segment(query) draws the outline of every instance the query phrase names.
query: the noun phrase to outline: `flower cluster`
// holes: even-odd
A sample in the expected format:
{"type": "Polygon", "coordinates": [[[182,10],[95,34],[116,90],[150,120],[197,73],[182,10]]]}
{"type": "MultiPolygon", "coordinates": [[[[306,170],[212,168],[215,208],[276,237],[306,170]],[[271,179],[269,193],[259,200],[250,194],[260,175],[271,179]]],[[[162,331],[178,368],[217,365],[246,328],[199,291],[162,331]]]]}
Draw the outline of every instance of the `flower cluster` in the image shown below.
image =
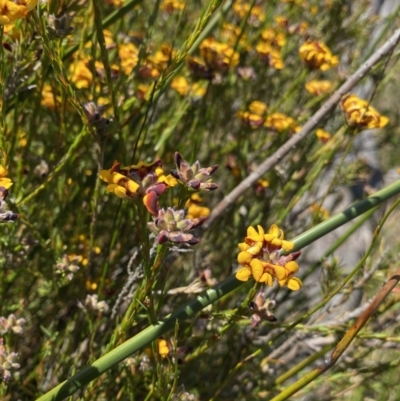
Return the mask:
{"type": "Polygon", "coordinates": [[[106,189],[107,192],[112,192],[117,196],[124,199],[134,199],[139,197],[143,198],[143,202],[150,213],[157,215],[158,211],[157,201],[159,196],[165,191],[167,187],[176,185],[176,181],[170,176],[166,177],[162,169],[162,163],[160,159],[153,163],[148,163],[140,162],[136,165],[132,165],[121,168],[120,163],[116,161],[110,170],[100,170],[100,178],[109,184],[106,189]]]}
{"type": "Polygon", "coordinates": [[[157,236],[157,240],[159,244],[170,242],[180,244],[194,245],[198,243],[199,239],[194,237],[189,231],[190,231],[199,226],[206,220],[206,217],[196,218],[189,219],[185,217],[185,210],[176,210],[172,208],[160,209],[157,216],[153,218],[153,222],[147,223],[150,230],[157,236]]]}
{"type": "Polygon", "coordinates": [[[255,101],[251,102],[246,111],[240,111],[236,114],[241,120],[243,125],[254,129],[260,127],[263,123],[265,119],[265,114],[267,110],[267,105],[263,102],[255,100],[255,101]]]}
{"type": "Polygon", "coordinates": [[[95,293],[94,295],[88,295],[83,303],[79,301],[78,302],[78,307],[84,310],[94,312],[106,313],[109,311],[109,307],[105,301],[98,301],[98,297],[95,293]]]}
{"type": "Polygon", "coordinates": [[[348,94],[342,98],[341,103],[341,107],[344,114],[349,125],[357,127],[370,129],[377,128],[381,128],[387,125],[389,120],[386,116],[381,116],[377,110],[371,106],[370,106],[368,102],[364,100],[359,98],[353,94],[348,94]]]}
{"type": "Polygon", "coordinates": [[[2,335],[8,333],[13,332],[17,334],[22,334],[23,331],[23,327],[26,322],[25,319],[21,318],[17,319],[15,315],[11,314],[6,318],[2,316],[0,318],[0,334],[2,335]]]}
{"type": "Polygon", "coordinates": [[[335,66],[339,63],[338,57],[333,55],[330,50],[325,44],[321,42],[308,40],[300,47],[299,52],[300,57],[309,68],[314,69],[318,69],[322,71],[325,71],[335,66]]]}
{"type": "Polygon", "coordinates": [[[264,124],[264,126],[275,131],[279,133],[289,132],[292,133],[296,133],[300,131],[301,127],[297,125],[296,121],[292,118],[282,113],[277,112],[272,114],[268,116],[264,124]]]}
{"type": "Polygon", "coordinates": [[[0,374],[2,371],[3,379],[6,381],[10,379],[11,375],[11,370],[20,368],[20,364],[16,363],[16,360],[18,356],[18,354],[14,352],[7,352],[6,348],[5,348],[3,339],[1,337],[0,339],[0,374]]]}
{"type": "Polygon", "coordinates": [[[214,38],[210,37],[204,40],[200,45],[199,49],[202,57],[207,66],[214,71],[225,71],[229,68],[235,67],[239,62],[239,53],[235,51],[233,47],[225,43],[221,43],[217,41],[214,38]]]}
{"type": "Polygon", "coordinates": [[[251,317],[251,325],[253,329],[263,320],[273,322],[277,321],[276,316],[275,318],[274,314],[269,310],[274,308],[276,303],[274,300],[265,299],[264,295],[261,291],[255,296],[254,300],[249,303],[249,308],[253,313],[251,317]]]}
{"type": "Polygon", "coordinates": [[[305,89],[310,93],[314,95],[320,95],[328,93],[331,89],[333,85],[331,81],[325,80],[311,80],[305,84],[305,89]]]}
{"type": "Polygon", "coordinates": [[[4,25],[9,24],[13,22],[18,19],[24,18],[27,16],[28,12],[32,10],[37,4],[37,0],[13,0],[15,1],[7,0],[0,0],[0,24],[4,25]]]}
{"type": "Polygon", "coordinates": [[[218,185],[212,182],[212,179],[209,177],[218,169],[218,165],[210,166],[212,167],[201,168],[199,161],[197,161],[191,165],[178,153],[180,152],[175,152],[174,158],[177,169],[171,171],[171,175],[177,179],[191,191],[197,191],[202,190],[209,191],[217,189],[218,185]]]}
{"type": "Polygon", "coordinates": [[[179,95],[184,96],[190,95],[195,98],[200,98],[204,96],[206,92],[206,87],[201,81],[190,84],[187,79],[183,76],[178,76],[173,79],[171,83],[171,88],[175,90],[179,95]]]}
{"type": "Polygon", "coordinates": [[[198,193],[194,193],[187,202],[185,206],[187,209],[186,219],[190,219],[204,217],[205,217],[209,216],[210,212],[210,208],[200,205],[203,203],[203,199],[198,193]]]}
{"type": "Polygon", "coordinates": [[[271,226],[267,234],[262,227],[258,225],[258,231],[253,227],[250,226],[247,231],[247,235],[244,242],[238,245],[241,252],[238,254],[238,262],[242,266],[236,273],[236,278],[241,281],[247,281],[251,276],[258,282],[265,283],[272,287],[274,277],[277,280],[280,286],[286,285],[290,290],[297,290],[301,288],[301,280],[292,275],[298,271],[298,266],[295,260],[300,255],[300,251],[284,256],[280,256],[280,251],[290,252],[294,246],[292,242],[284,240],[284,233],[275,225],[271,226]]]}
{"type": "Polygon", "coordinates": [[[316,132],[316,136],[322,143],[326,143],[327,142],[331,139],[332,135],[328,132],[323,130],[324,129],[317,129],[316,132]]]}
{"type": "Polygon", "coordinates": [[[286,38],[284,34],[272,28],[268,28],[261,33],[261,37],[255,49],[258,55],[273,68],[280,70],[284,68],[284,63],[281,56],[281,50],[286,43],[286,38]]]}
{"type": "Polygon", "coordinates": [[[75,273],[79,270],[79,265],[75,264],[79,259],[79,258],[83,259],[77,255],[63,255],[63,256],[57,263],[55,272],[60,275],[67,278],[70,282],[73,278],[75,273]]]}

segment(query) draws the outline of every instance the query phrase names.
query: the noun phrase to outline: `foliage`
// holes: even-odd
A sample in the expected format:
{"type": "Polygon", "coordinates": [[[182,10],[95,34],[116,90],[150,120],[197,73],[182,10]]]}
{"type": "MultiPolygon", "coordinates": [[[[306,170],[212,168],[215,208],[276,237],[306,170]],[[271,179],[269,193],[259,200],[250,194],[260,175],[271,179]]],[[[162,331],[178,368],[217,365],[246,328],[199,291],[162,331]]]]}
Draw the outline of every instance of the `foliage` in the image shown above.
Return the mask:
{"type": "Polygon", "coordinates": [[[400,191],[397,183],[380,198],[376,178],[398,167],[397,107],[383,98],[395,81],[398,56],[396,49],[373,66],[365,78],[283,158],[277,158],[273,169],[258,177],[220,213],[216,206],[262,163],[296,135],[340,85],[392,35],[395,18],[381,19],[369,10],[369,2],[323,1],[256,1],[110,0],[0,1],[1,46],[0,85],[0,232],[0,337],[0,398],[5,400],[46,398],[52,388],[108,354],[120,345],[138,352],[118,363],[77,386],[71,400],[232,400],[287,399],[296,379],[300,396],[312,399],[387,399],[397,385],[398,349],[398,292],[380,300],[379,315],[366,307],[394,271],[400,246],[392,230],[397,204],[386,213],[383,208],[379,227],[372,208],[400,191]],[[325,228],[324,234],[316,231],[313,241],[338,227],[328,218],[369,196],[373,203],[350,218],[372,209],[333,238],[309,244],[300,256],[301,240],[308,229],[325,228]],[[307,382],[301,379],[332,353],[346,350],[344,358],[307,382]],[[377,150],[372,161],[356,154],[368,138],[373,138],[377,150]],[[365,312],[370,319],[360,333],[348,329],[365,312]],[[160,320],[170,316],[166,321],[169,331],[151,341],[160,320]],[[189,311],[181,305],[194,305],[196,295],[208,289],[202,303],[189,311]],[[358,294],[358,302],[347,305],[358,294]],[[360,232],[367,233],[363,244],[360,232]]]}

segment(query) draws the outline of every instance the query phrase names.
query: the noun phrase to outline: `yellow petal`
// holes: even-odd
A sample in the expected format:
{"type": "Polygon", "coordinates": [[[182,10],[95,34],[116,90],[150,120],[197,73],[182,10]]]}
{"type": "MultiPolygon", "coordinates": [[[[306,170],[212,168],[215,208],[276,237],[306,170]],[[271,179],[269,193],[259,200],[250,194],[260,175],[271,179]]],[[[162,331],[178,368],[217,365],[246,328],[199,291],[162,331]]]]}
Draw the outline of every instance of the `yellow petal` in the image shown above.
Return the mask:
{"type": "Polygon", "coordinates": [[[237,259],[239,263],[239,264],[244,265],[250,264],[250,263],[253,258],[254,257],[250,254],[246,252],[240,252],[238,255],[237,259]]]}
{"type": "Polygon", "coordinates": [[[169,348],[166,340],[162,339],[161,339],[159,340],[158,341],[158,352],[162,358],[165,358],[169,353],[169,348]]]}
{"type": "Polygon", "coordinates": [[[289,279],[287,283],[287,287],[291,290],[296,291],[300,289],[302,285],[302,283],[300,279],[295,277],[293,277],[289,279]]]}
{"type": "Polygon", "coordinates": [[[111,183],[112,181],[111,174],[109,170],[100,170],[99,175],[100,179],[108,183],[111,183]]]}
{"type": "Polygon", "coordinates": [[[126,189],[120,186],[116,186],[114,192],[116,196],[122,199],[124,199],[129,198],[126,192],[126,189]]]}
{"type": "Polygon", "coordinates": [[[268,273],[266,272],[261,276],[260,281],[261,282],[265,283],[269,286],[272,286],[273,284],[273,277],[268,273]]]}
{"type": "Polygon", "coordinates": [[[385,116],[380,116],[380,120],[379,127],[381,128],[385,126],[389,123],[389,118],[385,116]]]}
{"type": "Polygon", "coordinates": [[[294,261],[289,261],[285,266],[285,267],[290,273],[288,274],[292,274],[298,271],[299,267],[297,263],[294,261]]]}
{"type": "Polygon", "coordinates": [[[254,278],[257,282],[259,282],[264,272],[264,266],[262,262],[258,259],[254,259],[250,262],[251,270],[252,274],[254,278]]]}
{"type": "Polygon", "coordinates": [[[269,230],[269,234],[276,238],[279,238],[280,231],[277,225],[273,224],[273,226],[272,224],[269,230]]]}
{"type": "Polygon", "coordinates": [[[137,192],[140,187],[137,183],[131,180],[128,180],[125,184],[126,189],[133,194],[137,192]]]}
{"type": "Polygon", "coordinates": [[[249,226],[247,230],[247,237],[255,236],[259,235],[258,234],[255,228],[251,226],[249,226]]]}
{"type": "Polygon", "coordinates": [[[255,255],[259,254],[263,246],[263,242],[257,242],[255,243],[247,249],[247,252],[251,254],[251,255],[255,255]]]}
{"type": "Polygon", "coordinates": [[[247,243],[243,242],[244,243],[239,243],[238,246],[241,251],[247,251],[250,247],[247,243]]]}
{"type": "Polygon", "coordinates": [[[287,251],[291,251],[294,247],[294,243],[292,242],[283,240],[281,245],[283,250],[287,251]]]}
{"type": "Polygon", "coordinates": [[[251,271],[250,269],[246,267],[242,267],[236,272],[235,276],[237,280],[242,281],[248,281],[251,275],[251,271]]]}

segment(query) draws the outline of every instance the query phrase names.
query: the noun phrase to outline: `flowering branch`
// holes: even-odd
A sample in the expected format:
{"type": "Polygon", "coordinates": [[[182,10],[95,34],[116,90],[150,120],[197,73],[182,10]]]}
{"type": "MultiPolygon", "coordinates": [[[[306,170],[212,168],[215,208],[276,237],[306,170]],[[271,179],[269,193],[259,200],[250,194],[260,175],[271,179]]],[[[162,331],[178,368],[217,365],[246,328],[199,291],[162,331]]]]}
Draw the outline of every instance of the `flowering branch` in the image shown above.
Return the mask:
{"type": "Polygon", "coordinates": [[[387,55],[389,55],[400,40],[400,29],[397,29],[394,33],[379,50],[378,50],[353,74],[332,95],[306,123],[299,132],[278,149],[274,154],[269,157],[254,171],[235,188],[214,208],[207,221],[203,226],[204,229],[209,228],[214,221],[248,189],[252,187],[256,181],[262,177],[266,172],[270,170],[297,145],[313,130],[317,127],[320,122],[334,109],[344,95],[354,87],[371,69],[376,64],[387,55]]]}

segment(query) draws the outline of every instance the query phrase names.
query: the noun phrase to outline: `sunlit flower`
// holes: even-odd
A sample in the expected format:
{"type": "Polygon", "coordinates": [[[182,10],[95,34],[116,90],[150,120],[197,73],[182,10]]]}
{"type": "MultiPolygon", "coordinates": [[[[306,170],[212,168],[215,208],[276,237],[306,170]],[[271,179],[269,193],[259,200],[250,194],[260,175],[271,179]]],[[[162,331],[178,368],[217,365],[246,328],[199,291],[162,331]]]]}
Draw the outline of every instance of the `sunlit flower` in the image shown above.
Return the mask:
{"type": "Polygon", "coordinates": [[[144,204],[150,213],[157,215],[158,211],[157,201],[159,196],[163,193],[167,187],[176,185],[176,180],[170,176],[165,176],[161,166],[161,160],[157,160],[155,163],[148,163],[140,162],[136,165],[133,165],[121,168],[120,163],[116,161],[110,170],[101,170],[99,175],[101,179],[109,184],[106,189],[107,192],[112,192],[117,196],[124,199],[134,199],[142,196],[144,204]]]}
{"type": "Polygon", "coordinates": [[[173,208],[167,208],[166,210],[162,208],[158,211],[158,215],[153,218],[153,222],[149,222],[148,226],[152,233],[156,235],[158,243],[162,244],[166,242],[170,242],[179,244],[194,245],[198,243],[199,239],[194,237],[189,231],[190,231],[199,226],[205,221],[205,217],[190,219],[185,216],[185,210],[177,210],[173,208]]]}
{"type": "Polygon", "coordinates": [[[79,270],[79,266],[77,264],[78,262],[82,262],[82,256],[75,255],[71,254],[72,255],[66,255],[66,254],[60,259],[59,259],[56,265],[56,269],[55,272],[63,277],[66,277],[70,282],[73,278],[75,273],[79,270]]]}
{"type": "Polygon", "coordinates": [[[23,332],[23,326],[25,325],[26,321],[25,319],[21,318],[17,319],[15,315],[14,314],[10,314],[7,318],[3,317],[0,317],[0,334],[2,335],[4,334],[13,332],[17,334],[22,334],[23,332]]]}
{"type": "Polygon", "coordinates": [[[325,71],[335,66],[339,63],[338,57],[333,55],[329,49],[324,43],[316,41],[312,41],[308,40],[301,46],[299,50],[299,54],[300,58],[304,61],[306,65],[312,69],[317,69],[325,71]]]}
{"type": "Polygon", "coordinates": [[[273,48],[271,44],[263,41],[260,41],[256,46],[256,52],[260,55],[262,59],[272,67],[279,70],[284,68],[284,63],[281,57],[280,51],[278,49],[274,48],[273,48]]]}
{"type": "Polygon", "coordinates": [[[182,96],[191,95],[194,97],[198,97],[199,98],[203,96],[206,92],[206,87],[201,84],[203,83],[199,82],[196,82],[192,84],[189,83],[186,78],[182,76],[178,76],[173,79],[171,83],[171,88],[175,90],[177,92],[182,96]]]}
{"type": "Polygon", "coordinates": [[[284,239],[284,233],[275,225],[271,226],[267,234],[262,227],[258,225],[258,232],[253,226],[248,228],[245,242],[238,244],[240,251],[238,258],[238,262],[242,266],[236,273],[236,278],[241,281],[247,281],[251,276],[258,282],[265,283],[272,287],[274,277],[281,286],[286,285],[289,289],[294,290],[300,289],[302,284],[300,279],[291,276],[298,271],[298,266],[295,261],[301,253],[299,252],[292,253],[285,256],[280,255],[281,251],[289,252],[294,248],[294,243],[284,239]]]}
{"type": "Polygon", "coordinates": [[[228,44],[217,42],[214,38],[210,37],[203,40],[199,48],[201,54],[206,64],[212,69],[218,71],[225,71],[229,68],[235,67],[239,62],[239,53],[235,51],[233,47],[228,44]]]}
{"type": "Polygon", "coordinates": [[[173,59],[175,55],[175,51],[170,45],[166,44],[162,44],[159,49],[155,53],[148,56],[144,64],[140,66],[139,75],[144,78],[154,78],[159,77],[162,71],[167,68],[169,62],[173,59]]]}
{"type": "Polygon", "coordinates": [[[296,133],[296,132],[300,131],[300,127],[296,123],[294,119],[282,113],[274,113],[269,115],[266,120],[264,124],[265,127],[272,129],[280,133],[286,132],[288,131],[292,133],[296,133]]]}
{"type": "Polygon", "coordinates": [[[37,5],[37,0],[19,0],[15,1],[5,0],[0,0],[0,24],[5,25],[13,22],[18,19],[26,17],[27,13],[33,9],[37,5]]]}
{"type": "Polygon", "coordinates": [[[345,115],[347,121],[350,126],[355,126],[369,129],[376,128],[381,128],[387,125],[390,120],[386,117],[380,115],[378,111],[374,108],[366,101],[357,97],[355,94],[350,94],[343,97],[341,101],[341,106],[342,110],[345,115]]]}
{"type": "Polygon", "coordinates": [[[161,9],[167,11],[168,13],[172,13],[175,11],[180,11],[184,9],[185,3],[183,0],[163,0],[163,1],[160,6],[161,9]]]}
{"type": "Polygon", "coordinates": [[[2,373],[4,381],[8,381],[10,379],[11,375],[11,370],[18,369],[20,368],[20,363],[19,365],[16,361],[18,357],[18,354],[14,352],[7,352],[6,348],[4,346],[4,342],[2,338],[0,338],[0,373],[2,373]]]}
{"type": "Polygon", "coordinates": [[[132,71],[137,64],[138,62],[139,53],[139,49],[132,43],[126,43],[128,44],[123,44],[119,45],[118,50],[119,57],[121,61],[121,66],[125,74],[127,75],[131,74],[132,71]]]}
{"type": "Polygon", "coordinates": [[[212,179],[209,177],[218,169],[218,165],[213,166],[205,168],[201,168],[198,160],[190,166],[188,162],[178,153],[180,152],[175,152],[174,158],[177,169],[171,171],[171,175],[178,180],[190,190],[194,191],[203,190],[209,191],[217,189],[218,185],[212,182],[212,179]]]}
{"type": "Polygon", "coordinates": [[[75,85],[78,89],[85,88],[89,88],[93,81],[93,75],[87,65],[87,62],[83,60],[79,60],[70,66],[70,79],[75,85]]]}
{"type": "Polygon", "coordinates": [[[242,120],[242,124],[251,128],[257,128],[263,124],[264,120],[264,116],[267,110],[267,105],[263,102],[257,100],[250,103],[248,107],[248,111],[239,111],[236,115],[242,120]]]}
{"type": "MultiPolygon", "coordinates": [[[[254,4],[250,12],[249,20],[249,24],[255,26],[259,26],[265,19],[265,14],[260,4],[254,4]]],[[[236,0],[233,5],[233,10],[236,15],[241,19],[245,18],[251,7],[250,2],[241,0],[236,0]]]]}
{"type": "Polygon", "coordinates": [[[314,95],[321,95],[329,92],[333,86],[331,82],[327,80],[319,80],[321,81],[316,80],[312,80],[305,84],[305,87],[308,92],[314,95]]]}
{"type": "Polygon", "coordinates": [[[97,293],[92,295],[88,295],[83,303],[79,301],[78,302],[78,306],[82,309],[89,311],[95,312],[106,313],[109,311],[109,307],[105,301],[98,301],[98,297],[97,293]]]}
{"type": "Polygon", "coordinates": [[[4,167],[1,164],[0,166],[0,187],[4,187],[6,189],[10,188],[13,184],[11,179],[6,177],[8,174],[8,170],[4,167]]]}
{"type": "Polygon", "coordinates": [[[319,140],[323,143],[326,143],[332,137],[330,133],[321,129],[317,129],[316,131],[316,135],[319,140]]]}
{"type": "Polygon", "coordinates": [[[210,211],[209,207],[201,206],[202,201],[201,197],[199,197],[197,193],[196,193],[191,196],[191,197],[187,202],[185,206],[187,210],[186,218],[192,219],[197,218],[205,217],[209,216],[210,212],[210,211]]]}
{"type": "Polygon", "coordinates": [[[41,105],[52,110],[54,110],[55,109],[57,105],[59,105],[61,101],[61,97],[57,95],[54,94],[53,89],[50,84],[45,84],[43,87],[41,94],[42,98],[41,99],[41,105]]]}
{"type": "Polygon", "coordinates": [[[283,47],[286,43],[286,38],[284,34],[285,33],[280,32],[273,28],[268,28],[261,32],[261,37],[264,42],[268,43],[273,46],[279,48],[283,47]]]}

